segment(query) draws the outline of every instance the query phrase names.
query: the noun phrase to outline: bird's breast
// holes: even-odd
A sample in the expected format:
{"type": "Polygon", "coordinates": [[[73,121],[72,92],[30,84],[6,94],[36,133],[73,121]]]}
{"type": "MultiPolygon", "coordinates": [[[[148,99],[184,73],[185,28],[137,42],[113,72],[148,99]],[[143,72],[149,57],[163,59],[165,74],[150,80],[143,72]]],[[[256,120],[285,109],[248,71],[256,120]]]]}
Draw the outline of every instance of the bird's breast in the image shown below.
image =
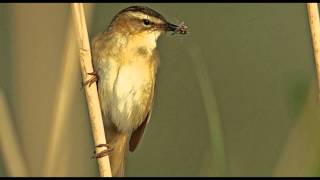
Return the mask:
{"type": "Polygon", "coordinates": [[[151,66],[152,66],[150,62],[143,59],[137,59],[134,61],[124,63],[119,66],[117,71],[109,71],[112,72],[113,79],[109,79],[109,82],[107,82],[110,95],[111,105],[111,119],[113,123],[117,126],[119,130],[125,131],[129,131],[138,127],[144,119],[146,114],[147,107],[149,104],[150,98],[154,84],[155,75],[151,66]]]}

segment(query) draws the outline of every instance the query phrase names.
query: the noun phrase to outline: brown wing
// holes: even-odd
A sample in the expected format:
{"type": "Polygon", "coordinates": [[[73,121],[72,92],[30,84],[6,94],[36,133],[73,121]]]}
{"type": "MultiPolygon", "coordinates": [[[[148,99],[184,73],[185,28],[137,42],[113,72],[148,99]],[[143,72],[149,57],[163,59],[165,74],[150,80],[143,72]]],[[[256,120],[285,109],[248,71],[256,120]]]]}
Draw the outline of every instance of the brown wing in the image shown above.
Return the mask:
{"type": "Polygon", "coordinates": [[[144,120],[139,127],[132,132],[131,137],[129,143],[129,149],[132,153],[135,150],[141,139],[144,133],[145,128],[149,121],[151,116],[152,110],[153,101],[154,95],[154,91],[155,87],[153,87],[149,102],[150,106],[149,113],[148,111],[144,120]]]}
{"type": "MultiPolygon", "coordinates": [[[[135,150],[141,139],[144,133],[145,128],[149,121],[151,116],[153,103],[155,87],[156,86],[155,81],[154,82],[153,80],[153,85],[152,92],[150,98],[149,104],[150,109],[148,110],[147,111],[146,116],[144,120],[140,126],[135,130],[132,132],[131,137],[129,143],[129,149],[132,153],[135,150]]],[[[151,57],[154,64],[151,65],[152,70],[154,73],[154,80],[155,80],[155,76],[157,72],[157,68],[159,63],[159,59],[158,52],[155,50],[154,49],[153,56],[151,57]]]]}
{"type": "Polygon", "coordinates": [[[144,133],[145,128],[150,118],[151,112],[151,110],[147,115],[145,119],[139,127],[135,130],[133,132],[130,139],[129,144],[129,149],[132,153],[135,150],[141,139],[144,133]]]}

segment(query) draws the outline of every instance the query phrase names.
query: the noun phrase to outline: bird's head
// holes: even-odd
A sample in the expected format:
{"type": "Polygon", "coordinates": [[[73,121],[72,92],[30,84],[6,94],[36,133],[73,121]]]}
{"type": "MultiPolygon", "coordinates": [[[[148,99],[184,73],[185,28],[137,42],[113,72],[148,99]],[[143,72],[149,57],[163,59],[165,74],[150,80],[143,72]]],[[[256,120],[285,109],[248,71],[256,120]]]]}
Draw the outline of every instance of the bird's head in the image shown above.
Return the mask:
{"type": "Polygon", "coordinates": [[[150,8],[142,6],[132,6],[122,10],[116,14],[109,26],[108,31],[122,33],[122,34],[131,35],[149,36],[152,35],[157,39],[161,33],[171,31],[175,33],[186,34],[187,30],[186,26],[180,26],[170,23],[160,14],[154,10],[150,8]]]}

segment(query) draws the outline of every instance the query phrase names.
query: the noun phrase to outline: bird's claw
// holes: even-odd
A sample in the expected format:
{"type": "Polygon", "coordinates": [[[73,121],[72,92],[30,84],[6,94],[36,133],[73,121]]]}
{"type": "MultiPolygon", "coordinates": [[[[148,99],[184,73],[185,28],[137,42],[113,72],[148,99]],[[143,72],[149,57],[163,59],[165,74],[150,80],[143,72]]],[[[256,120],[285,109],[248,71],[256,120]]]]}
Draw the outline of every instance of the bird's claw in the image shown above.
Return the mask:
{"type": "Polygon", "coordinates": [[[99,79],[98,74],[94,71],[95,72],[87,73],[87,74],[92,76],[94,77],[92,77],[88,80],[83,83],[83,86],[89,85],[89,87],[94,83],[98,81],[99,79]]]}
{"type": "Polygon", "coordinates": [[[90,158],[92,159],[97,158],[101,158],[110,154],[111,151],[113,151],[113,147],[109,144],[100,144],[96,146],[96,148],[103,147],[104,147],[108,148],[98,153],[95,152],[97,151],[94,151],[94,155],[90,158]]]}

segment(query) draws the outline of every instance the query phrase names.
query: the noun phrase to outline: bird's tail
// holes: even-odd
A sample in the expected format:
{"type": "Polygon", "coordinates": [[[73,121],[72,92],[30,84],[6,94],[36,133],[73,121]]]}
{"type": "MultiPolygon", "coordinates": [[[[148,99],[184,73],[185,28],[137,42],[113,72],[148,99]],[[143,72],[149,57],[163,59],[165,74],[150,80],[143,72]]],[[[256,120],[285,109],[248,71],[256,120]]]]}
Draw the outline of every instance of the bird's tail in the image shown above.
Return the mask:
{"type": "Polygon", "coordinates": [[[110,153],[110,161],[112,176],[115,177],[122,177],[124,176],[125,164],[126,156],[128,152],[128,134],[122,133],[108,129],[106,129],[108,143],[110,143],[113,149],[110,153]]]}

